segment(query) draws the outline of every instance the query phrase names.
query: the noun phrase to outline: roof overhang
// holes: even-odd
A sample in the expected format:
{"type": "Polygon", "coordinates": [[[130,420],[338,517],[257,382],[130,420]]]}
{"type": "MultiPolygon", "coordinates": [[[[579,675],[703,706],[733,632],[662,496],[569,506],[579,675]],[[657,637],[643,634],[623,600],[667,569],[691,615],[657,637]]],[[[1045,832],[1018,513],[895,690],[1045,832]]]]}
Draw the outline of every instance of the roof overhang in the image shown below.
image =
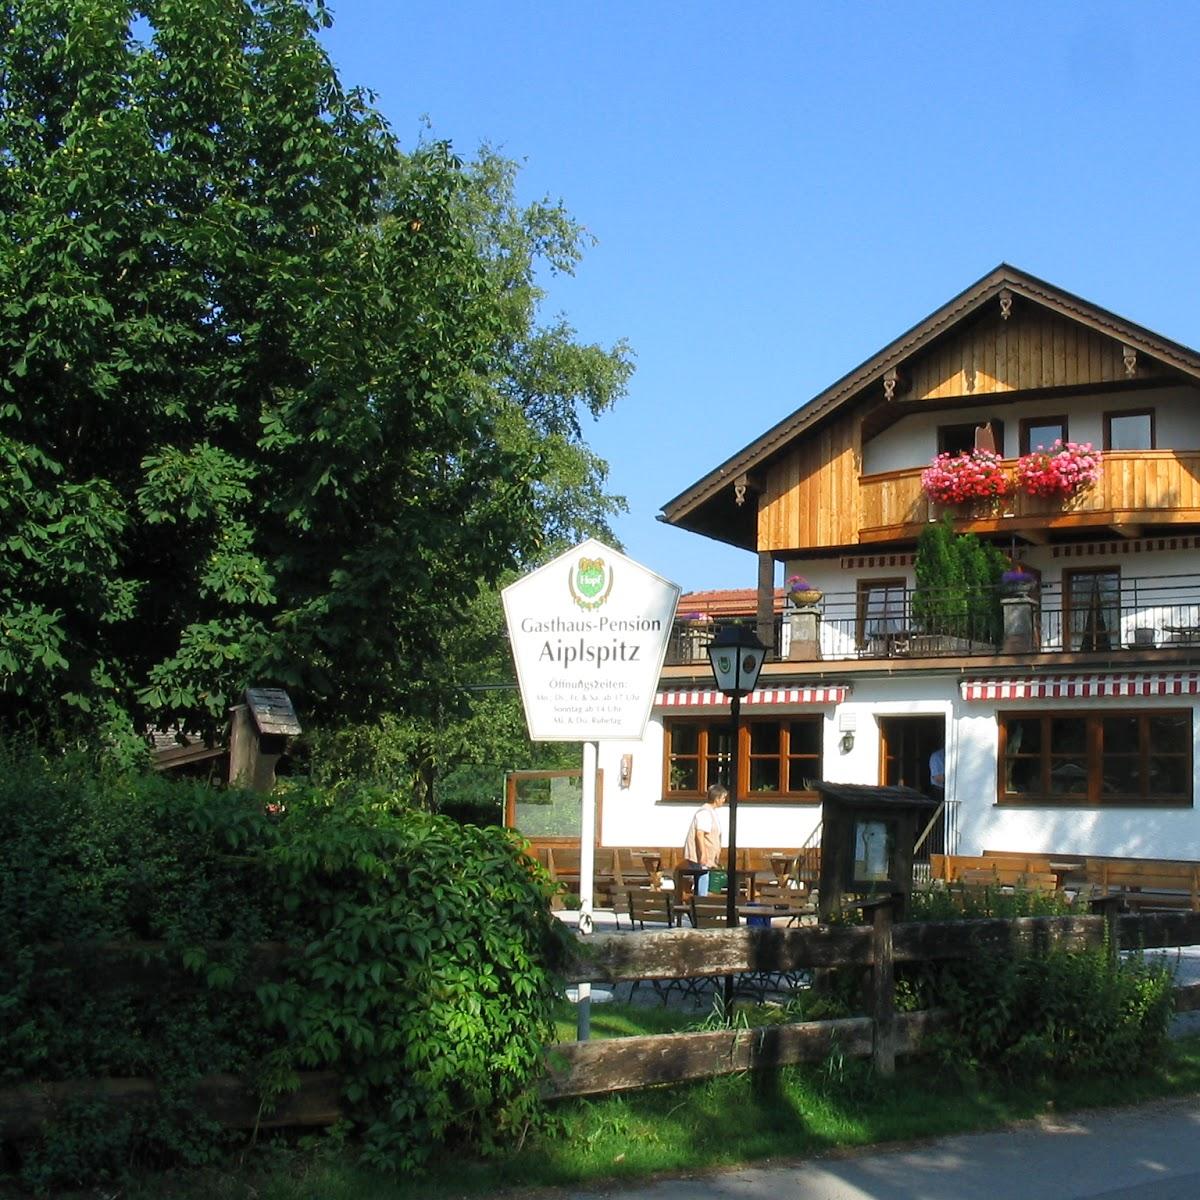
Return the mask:
{"type": "Polygon", "coordinates": [[[1004,290],[1128,345],[1200,383],[1200,354],[1046,282],[1003,263],[825,390],[664,505],[659,520],[749,550],[757,550],[757,506],[750,495],[739,506],[733,485],[744,477],[751,478],[792,445],[875,384],[881,389],[885,374],[971,318],[1004,290]]]}

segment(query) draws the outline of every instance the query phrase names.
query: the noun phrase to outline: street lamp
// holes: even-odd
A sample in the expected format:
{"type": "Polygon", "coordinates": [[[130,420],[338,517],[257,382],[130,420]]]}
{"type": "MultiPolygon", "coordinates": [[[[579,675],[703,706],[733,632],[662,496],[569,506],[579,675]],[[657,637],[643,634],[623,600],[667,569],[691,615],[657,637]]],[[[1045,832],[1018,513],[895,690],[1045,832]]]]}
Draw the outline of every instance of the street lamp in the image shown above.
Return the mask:
{"type": "MultiPolygon", "coordinates": [[[[739,731],[741,698],[755,688],[767,649],[752,629],[737,625],[723,625],[707,649],[717,689],[729,697],[731,702],[732,752],[729,786],[729,838],[727,884],[727,927],[736,926],[737,869],[736,865],[737,843],[736,834],[739,764],[739,731]]],[[[730,998],[731,980],[727,980],[727,1004],[730,998]]]]}

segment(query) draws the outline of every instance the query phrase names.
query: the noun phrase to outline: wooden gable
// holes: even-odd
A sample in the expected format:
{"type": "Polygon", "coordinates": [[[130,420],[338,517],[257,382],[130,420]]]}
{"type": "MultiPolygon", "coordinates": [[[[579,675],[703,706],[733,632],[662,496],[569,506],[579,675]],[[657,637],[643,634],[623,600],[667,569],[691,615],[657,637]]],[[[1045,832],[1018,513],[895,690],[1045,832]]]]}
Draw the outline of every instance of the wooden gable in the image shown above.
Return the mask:
{"type": "Polygon", "coordinates": [[[893,422],[926,406],[949,408],[1004,394],[1043,395],[1052,390],[1111,390],[1181,380],[1200,386],[1200,354],[1004,263],[736,453],[664,506],[662,520],[755,551],[780,554],[804,547],[844,547],[860,541],[862,512],[859,488],[863,443],[893,422]]]}
{"type": "Polygon", "coordinates": [[[997,304],[969,326],[961,327],[903,365],[900,374],[906,385],[897,390],[898,398],[911,402],[944,400],[1010,392],[1114,384],[1135,378],[1140,381],[1167,376],[1161,365],[1116,339],[1084,326],[1077,321],[1032,304],[1013,305],[1006,318],[997,304]]]}
{"type": "Polygon", "coordinates": [[[758,550],[785,551],[800,545],[847,545],[858,540],[858,480],[861,462],[861,407],[843,410],[810,437],[793,445],[790,452],[777,458],[764,473],[764,487],[759,498],[758,521],[758,550]]]}

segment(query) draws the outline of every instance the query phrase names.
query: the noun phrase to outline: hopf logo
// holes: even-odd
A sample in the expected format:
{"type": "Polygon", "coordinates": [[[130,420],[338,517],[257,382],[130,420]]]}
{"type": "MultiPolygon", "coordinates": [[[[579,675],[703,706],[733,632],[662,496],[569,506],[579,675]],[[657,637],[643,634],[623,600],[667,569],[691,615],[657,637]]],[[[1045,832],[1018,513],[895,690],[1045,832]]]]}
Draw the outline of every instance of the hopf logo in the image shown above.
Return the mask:
{"type": "Polygon", "coordinates": [[[584,610],[594,610],[603,605],[611,592],[613,584],[613,569],[603,559],[583,557],[579,559],[569,577],[569,586],[571,595],[576,605],[584,610]]]}

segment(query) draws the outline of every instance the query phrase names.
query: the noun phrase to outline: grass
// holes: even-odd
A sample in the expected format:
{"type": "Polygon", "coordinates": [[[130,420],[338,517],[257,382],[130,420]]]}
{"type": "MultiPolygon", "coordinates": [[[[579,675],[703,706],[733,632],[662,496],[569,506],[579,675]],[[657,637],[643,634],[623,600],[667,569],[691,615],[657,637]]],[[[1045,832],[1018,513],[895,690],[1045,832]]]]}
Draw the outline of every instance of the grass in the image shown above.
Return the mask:
{"type": "Polygon", "coordinates": [[[241,1168],[152,1177],[121,1189],[104,1189],[103,1194],[126,1200],[389,1200],[441,1200],[502,1194],[502,1190],[634,1181],[657,1173],[681,1173],[810,1156],[838,1149],[988,1129],[1053,1112],[1128,1104],[1200,1092],[1200,1037],[1170,1043],[1163,1063],[1136,1077],[1015,1085],[962,1073],[931,1060],[903,1065],[892,1080],[875,1079],[863,1062],[830,1060],[819,1068],[790,1068],[764,1078],[742,1075],[591,1100],[565,1101],[554,1110],[551,1128],[504,1157],[481,1161],[448,1152],[421,1178],[397,1180],[355,1168],[348,1153],[329,1144],[305,1151],[264,1148],[241,1168]]]}
{"type": "MultiPolygon", "coordinates": [[[[590,1037],[597,1040],[638,1035],[672,1033],[694,1028],[703,1013],[698,1010],[685,1011],[659,1005],[639,1005],[619,1003],[592,1004],[590,1015],[590,1037]]],[[[557,1041],[575,1041],[578,1020],[577,1005],[563,1000],[556,1007],[554,1017],[557,1041]]]]}

